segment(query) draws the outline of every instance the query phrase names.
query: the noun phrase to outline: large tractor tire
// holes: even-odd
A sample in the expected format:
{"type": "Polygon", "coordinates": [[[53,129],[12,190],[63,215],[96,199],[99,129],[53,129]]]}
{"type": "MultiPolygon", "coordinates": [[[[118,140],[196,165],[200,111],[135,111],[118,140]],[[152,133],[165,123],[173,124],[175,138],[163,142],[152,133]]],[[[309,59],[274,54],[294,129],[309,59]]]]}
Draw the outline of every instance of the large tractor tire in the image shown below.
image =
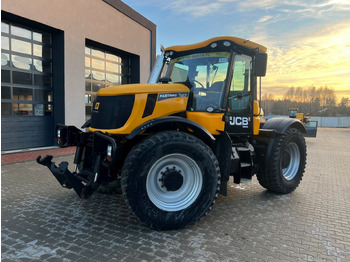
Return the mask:
{"type": "Polygon", "coordinates": [[[183,228],[196,222],[206,215],[213,205],[217,197],[220,185],[220,173],[219,164],[215,156],[209,147],[199,139],[189,134],[176,131],[166,131],[149,137],[137,145],[131,150],[126,159],[123,166],[121,184],[124,198],[127,204],[130,208],[138,217],[143,222],[153,229],[160,230],[170,230],[183,228]]]}
{"type": "Polygon", "coordinates": [[[259,170],[257,174],[258,181],[263,187],[272,192],[284,194],[294,191],[298,186],[303,176],[306,163],[306,145],[304,137],[298,129],[294,128],[289,128],[286,133],[276,138],[272,148],[270,159],[265,159],[261,161],[259,170]]]}
{"type": "Polygon", "coordinates": [[[121,194],[121,187],[120,180],[119,178],[104,184],[100,184],[96,192],[98,193],[105,194],[121,194]]]}

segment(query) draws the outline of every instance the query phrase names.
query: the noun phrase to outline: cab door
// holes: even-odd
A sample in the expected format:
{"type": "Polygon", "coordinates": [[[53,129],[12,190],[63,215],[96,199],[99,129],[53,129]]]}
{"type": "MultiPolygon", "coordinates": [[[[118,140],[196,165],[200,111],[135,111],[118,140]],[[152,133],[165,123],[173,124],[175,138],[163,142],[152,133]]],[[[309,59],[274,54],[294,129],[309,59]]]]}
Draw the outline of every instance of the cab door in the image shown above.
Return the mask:
{"type": "Polygon", "coordinates": [[[225,126],[225,130],[230,134],[252,134],[253,130],[252,103],[251,82],[252,76],[251,77],[252,69],[252,58],[248,56],[244,55],[235,55],[235,57],[232,78],[228,94],[227,109],[226,113],[227,119],[225,126]]]}
{"type": "Polygon", "coordinates": [[[318,121],[309,121],[305,123],[306,133],[307,134],[302,134],[306,137],[316,137],[317,135],[317,131],[318,121]]]}

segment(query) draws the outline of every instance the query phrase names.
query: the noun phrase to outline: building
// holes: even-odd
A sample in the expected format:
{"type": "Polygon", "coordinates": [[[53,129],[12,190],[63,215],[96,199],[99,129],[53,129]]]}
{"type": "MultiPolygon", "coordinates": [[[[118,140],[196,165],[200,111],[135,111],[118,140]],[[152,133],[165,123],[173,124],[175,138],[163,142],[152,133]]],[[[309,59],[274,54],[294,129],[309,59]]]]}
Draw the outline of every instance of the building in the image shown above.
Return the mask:
{"type": "Polygon", "coordinates": [[[119,0],[36,0],[32,1],[18,0],[2,0],[1,53],[2,68],[1,79],[1,135],[2,151],[24,148],[50,146],[55,144],[54,131],[56,124],[61,124],[81,126],[90,115],[92,103],[97,91],[104,86],[132,83],[147,82],[155,57],[156,25],[129,7],[119,0]]]}

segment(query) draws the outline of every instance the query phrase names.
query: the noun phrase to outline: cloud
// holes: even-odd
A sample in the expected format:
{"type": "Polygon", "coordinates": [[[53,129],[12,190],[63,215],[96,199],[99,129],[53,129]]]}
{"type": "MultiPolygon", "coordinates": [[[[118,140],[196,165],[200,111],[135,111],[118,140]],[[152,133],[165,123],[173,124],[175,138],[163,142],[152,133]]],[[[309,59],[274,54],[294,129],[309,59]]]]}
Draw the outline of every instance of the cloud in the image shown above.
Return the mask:
{"type": "Polygon", "coordinates": [[[262,0],[258,1],[252,0],[244,0],[246,1],[241,1],[239,4],[240,11],[244,11],[256,9],[271,9],[275,7],[281,1],[277,0],[262,0]]]}
{"type": "Polygon", "coordinates": [[[260,23],[268,21],[272,19],[273,17],[269,15],[267,15],[263,17],[258,20],[258,23],[260,23]]]}
{"type": "Polygon", "coordinates": [[[335,90],[335,92],[338,98],[338,101],[342,100],[341,99],[341,97],[349,97],[350,99],[350,89],[338,89],[340,90],[335,90]]]}
{"type": "Polygon", "coordinates": [[[138,1],[137,5],[142,6],[153,6],[160,9],[170,11],[174,14],[181,15],[181,14],[192,15],[188,18],[195,18],[214,15],[245,13],[250,13],[256,15],[258,11],[261,15],[265,12],[271,12],[271,14],[265,14],[258,18],[258,20],[263,18],[280,14],[284,14],[280,17],[292,16],[295,18],[311,17],[327,15],[333,15],[334,11],[340,12],[347,16],[350,9],[350,1],[346,0],[275,0],[262,0],[258,1],[254,0],[247,0],[243,1],[237,0],[193,0],[189,1],[185,0],[169,0],[167,1],[157,0],[138,1]]]}
{"type": "Polygon", "coordinates": [[[225,2],[219,1],[210,1],[206,0],[204,1],[194,0],[190,1],[182,0],[179,0],[175,1],[171,1],[164,5],[163,4],[163,9],[167,9],[179,14],[183,14],[192,15],[189,17],[195,17],[193,18],[216,14],[222,12],[225,2]]]}
{"type": "Polygon", "coordinates": [[[237,0],[171,0],[167,1],[155,0],[137,1],[138,5],[142,5],[153,12],[161,13],[167,20],[168,25],[158,23],[159,37],[161,36],[163,30],[167,41],[172,44],[184,44],[203,40],[216,35],[231,35],[252,40],[267,47],[269,56],[267,76],[263,80],[263,87],[273,90],[273,93],[283,95],[286,89],[291,86],[297,86],[308,87],[313,85],[317,87],[327,85],[333,87],[337,90],[350,90],[349,74],[350,62],[350,0],[344,0],[247,0],[243,1],[237,0]]]}
{"type": "Polygon", "coordinates": [[[336,10],[341,11],[346,11],[350,9],[350,2],[347,0],[313,0],[309,1],[301,0],[263,0],[259,1],[251,0],[246,0],[239,3],[240,10],[245,12],[250,10],[259,9],[263,9],[268,10],[272,9],[276,11],[287,13],[297,13],[295,14],[305,13],[314,14],[320,11],[332,11],[336,10]]]}
{"type": "Polygon", "coordinates": [[[302,38],[296,39],[291,43],[289,47],[283,47],[275,46],[271,47],[269,51],[268,72],[264,84],[266,88],[274,88],[279,85],[282,86],[300,86],[304,87],[317,86],[323,86],[327,85],[335,88],[338,90],[344,90],[349,89],[350,85],[350,19],[348,22],[336,24],[315,32],[311,35],[302,38]]]}
{"type": "Polygon", "coordinates": [[[231,23],[232,34],[240,37],[249,39],[267,46],[269,56],[267,76],[263,81],[263,87],[270,91],[276,96],[282,96],[287,88],[291,86],[300,86],[304,87],[328,85],[339,90],[348,90],[350,81],[346,81],[350,73],[350,20],[343,10],[350,10],[350,2],[338,0],[307,1],[301,0],[267,0],[257,1],[253,0],[239,1],[233,0],[203,1],[195,0],[189,1],[179,0],[171,2],[164,7],[176,13],[190,15],[194,19],[207,16],[222,15],[232,12],[241,12],[240,20],[231,23]]]}

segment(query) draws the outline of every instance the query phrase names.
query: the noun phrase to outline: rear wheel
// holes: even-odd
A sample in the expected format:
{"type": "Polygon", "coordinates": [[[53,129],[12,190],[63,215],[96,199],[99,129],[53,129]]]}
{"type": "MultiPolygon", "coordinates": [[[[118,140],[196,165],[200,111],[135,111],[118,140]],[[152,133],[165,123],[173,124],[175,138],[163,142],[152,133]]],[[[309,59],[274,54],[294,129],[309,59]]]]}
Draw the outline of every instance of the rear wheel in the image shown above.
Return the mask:
{"type": "Polygon", "coordinates": [[[131,150],[126,159],[123,167],[121,183],[124,197],[128,205],[135,214],[145,223],[152,228],[160,230],[171,229],[178,229],[194,223],[204,217],[214,203],[217,196],[220,184],[220,174],[218,161],[209,147],[196,137],[185,133],[174,131],[168,131],[151,136],[146,139],[131,150]]]}
{"type": "Polygon", "coordinates": [[[279,137],[277,137],[273,145],[270,159],[263,161],[261,161],[259,170],[257,176],[259,183],[268,190],[278,193],[290,193],[296,189],[302,179],[304,173],[306,162],[306,145],[304,137],[298,129],[294,128],[289,128],[286,133],[279,137]]]}

